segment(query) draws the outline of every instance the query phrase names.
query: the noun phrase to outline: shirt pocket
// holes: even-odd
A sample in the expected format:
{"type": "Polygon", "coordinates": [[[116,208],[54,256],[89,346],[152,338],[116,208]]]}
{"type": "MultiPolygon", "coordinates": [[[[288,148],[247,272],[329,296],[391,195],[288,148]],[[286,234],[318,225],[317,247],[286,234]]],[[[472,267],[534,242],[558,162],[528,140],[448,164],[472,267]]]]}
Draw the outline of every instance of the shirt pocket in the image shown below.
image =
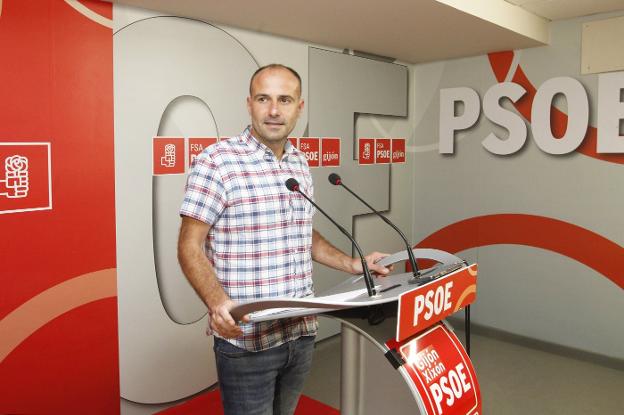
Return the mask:
{"type": "MultiPolygon", "coordinates": [[[[298,198],[297,211],[297,219],[302,220],[307,220],[311,221],[316,209],[313,204],[297,192],[295,193],[298,198]]],[[[314,201],[315,201],[313,194],[313,185],[311,177],[302,176],[304,177],[298,177],[301,189],[301,192],[314,201]]]]}
{"type": "MultiPolygon", "coordinates": [[[[306,222],[312,222],[312,216],[314,212],[314,208],[312,204],[299,193],[293,193],[290,202],[291,208],[293,212],[293,219],[299,222],[303,221],[306,222]]],[[[303,192],[307,194],[302,188],[303,192]]]]}

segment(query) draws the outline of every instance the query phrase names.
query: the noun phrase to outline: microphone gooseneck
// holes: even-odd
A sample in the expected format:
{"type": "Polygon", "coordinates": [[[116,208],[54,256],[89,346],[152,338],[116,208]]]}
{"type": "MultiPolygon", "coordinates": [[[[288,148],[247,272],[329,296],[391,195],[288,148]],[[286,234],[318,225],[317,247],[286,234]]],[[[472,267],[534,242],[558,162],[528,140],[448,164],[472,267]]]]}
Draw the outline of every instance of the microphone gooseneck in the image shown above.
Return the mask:
{"type": "Polygon", "coordinates": [[[312,200],[306,194],[301,191],[298,181],[294,178],[290,178],[284,183],[288,190],[299,193],[322,213],[326,217],[346,236],[347,236],[355,247],[360,257],[362,265],[365,282],[368,294],[371,298],[376,295],[376,291],[374,287],[373,280],[361,249],[356,241],[350,233],[348,232],[312,200]]]}
{"type": "Polygon", "coordinates": [[[399,234],[405,243],[408,256],[412,268],[414,283],[421,276],[411,247],[407,239],[401,230],[387,218],[375,209],[343,183],[341,177],[335,173],[331,173],[328,177],[330,184],[342,186],[345,189],[366,206],[399,234]]]}

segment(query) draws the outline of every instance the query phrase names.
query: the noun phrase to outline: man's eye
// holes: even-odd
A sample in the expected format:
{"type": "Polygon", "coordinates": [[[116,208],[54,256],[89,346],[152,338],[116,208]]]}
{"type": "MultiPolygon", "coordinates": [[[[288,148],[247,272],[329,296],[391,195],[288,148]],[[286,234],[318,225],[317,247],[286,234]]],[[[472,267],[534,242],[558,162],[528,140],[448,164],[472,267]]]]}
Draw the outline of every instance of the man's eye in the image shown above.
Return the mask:
{"type": "Polygon", "coordinates": [[[284,103],[289,103],[291,102],[290,98],[286,97],[282,98],[281,97],[281,102],[284,103]]]}

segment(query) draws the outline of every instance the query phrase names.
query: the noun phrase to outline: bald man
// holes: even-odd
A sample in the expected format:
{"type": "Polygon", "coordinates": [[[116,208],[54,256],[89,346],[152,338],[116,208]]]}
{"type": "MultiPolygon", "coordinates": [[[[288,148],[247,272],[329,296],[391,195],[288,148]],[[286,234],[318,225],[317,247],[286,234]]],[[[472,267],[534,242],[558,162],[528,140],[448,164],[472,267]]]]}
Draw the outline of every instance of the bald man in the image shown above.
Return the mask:
{"type": "MultiPolygon", "coordinates": [[[[178,257],[184,273],[209,310],[209,334],[214,334],[214,350],[225,415],[293,414],[312,361],[314,341],[318,325],[316,316],[283,319],[251,324],[245,316],[242,322],[235,322],[229,312],[238,302],[274,297],[304,297],[313,295],[312,260],[353,275],[362,273],[361,262],[335,248],[311,227],[314,208],[299,194],[285,189],[284,182],[291,177],[297,179],[303,192],[312,198],[313,183],[305,156],[287,140],[305,106],[301,95],[301,78],[293,69],[277,63],[259,68],[251,78],[247,107],[252,122],[242,134],[206,148],[197,158],[188,179],[185,198],[180,211],[182,218],[178,247],[178,257]]],[[[390,270],[375,263],[387,254],[373,252],[365,258],[371,271],[386,275],[390,270]]]]}

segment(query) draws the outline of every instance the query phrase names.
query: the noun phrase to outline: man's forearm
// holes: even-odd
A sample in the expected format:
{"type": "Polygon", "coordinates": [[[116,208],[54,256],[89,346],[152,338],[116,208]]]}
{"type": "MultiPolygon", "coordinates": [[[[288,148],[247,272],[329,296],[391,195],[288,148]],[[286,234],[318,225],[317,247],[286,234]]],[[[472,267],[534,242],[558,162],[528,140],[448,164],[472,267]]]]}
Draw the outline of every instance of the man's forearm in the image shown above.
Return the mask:
{"type": "Polygon", "coordinates": [[[335,269],[350,273],[354,273],[353,262],[353,258],[347,255],[335,247],[330,243],[319,233],[315,230],[313,230],[312,243],[312,259],[317,262],[335,269]]]}
{"type": "Polygon", "coordinates": [[[206,304],[211,311],[218,305],[223,303],[229,299],[219,282],[216,276],[214,269],[202,250],[193,244],[186,245],[181,243],[178,248],[178,258],[183,272],[199,296],[206,304]]]}

